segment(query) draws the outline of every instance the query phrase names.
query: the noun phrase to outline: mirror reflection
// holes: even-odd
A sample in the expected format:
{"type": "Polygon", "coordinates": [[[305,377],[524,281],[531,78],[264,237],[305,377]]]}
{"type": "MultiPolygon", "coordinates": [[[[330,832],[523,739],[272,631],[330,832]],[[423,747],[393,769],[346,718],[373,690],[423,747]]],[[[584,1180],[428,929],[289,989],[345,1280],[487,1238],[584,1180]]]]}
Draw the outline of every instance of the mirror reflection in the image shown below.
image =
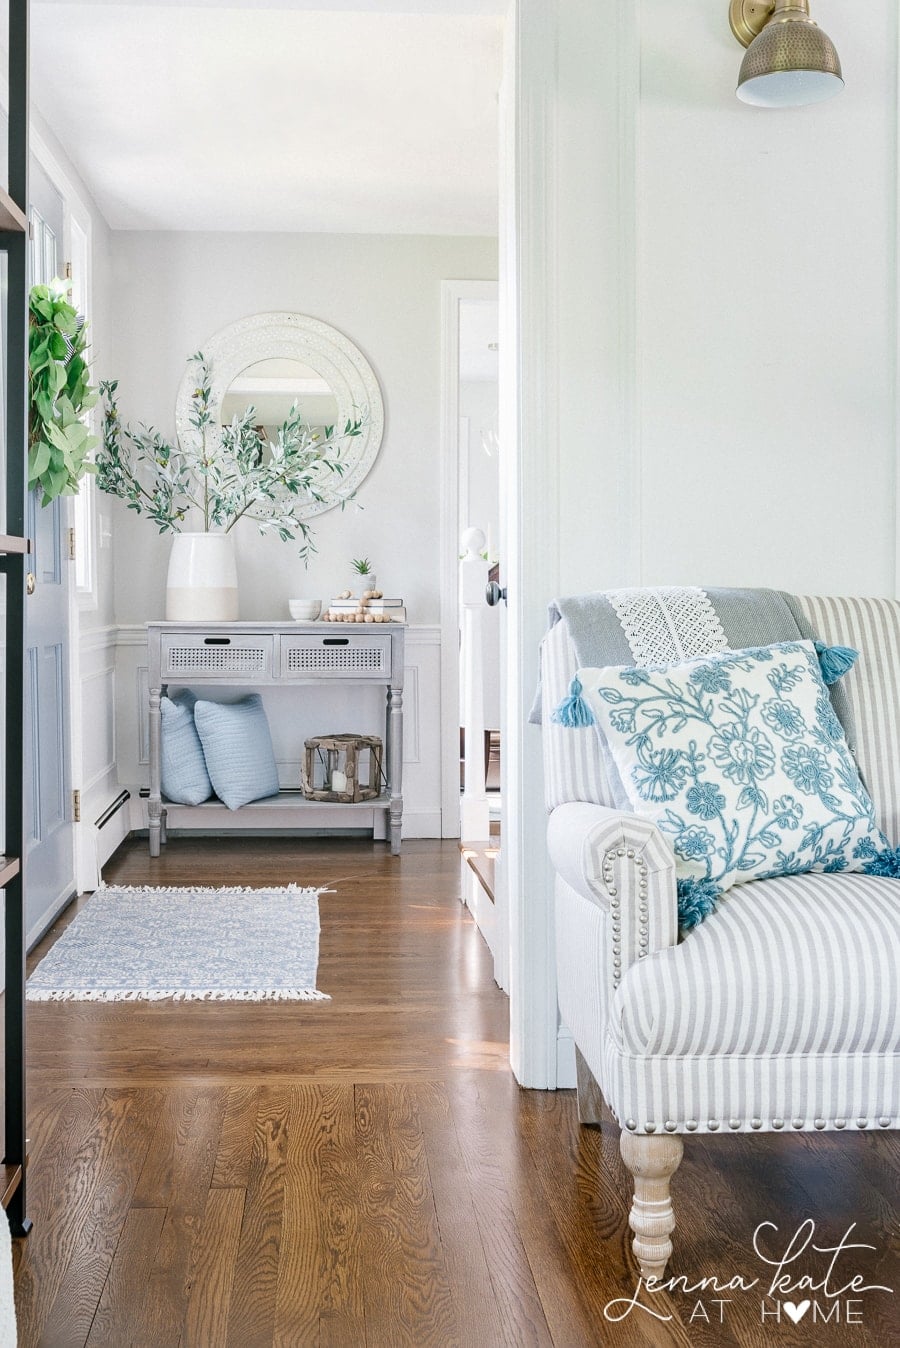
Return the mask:
{"type": "Polygon", "coordinates": [[[269,358],[250,364],[232,381],[220,405],[220,421],[223,426],[230,425],[235,415],[240,416],[251,403],[256,410],[256,425],[270,442],[277,439],[278,429],[286,420],[295,402],[298,407],[302,421],[313,429],[333,426],[338,418],[337,398],[326,380],[311,367],[291,358],[269,358]]]}

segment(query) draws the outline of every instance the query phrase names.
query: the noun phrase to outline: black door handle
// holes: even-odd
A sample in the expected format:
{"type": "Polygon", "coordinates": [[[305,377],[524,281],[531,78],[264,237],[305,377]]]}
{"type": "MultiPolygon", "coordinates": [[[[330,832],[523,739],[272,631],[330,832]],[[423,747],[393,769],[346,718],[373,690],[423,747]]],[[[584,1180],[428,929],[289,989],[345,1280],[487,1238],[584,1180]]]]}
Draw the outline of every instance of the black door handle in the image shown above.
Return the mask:
{"type": "Polygon", "coordinates": [[[502,601],[505,605],[507,601],[507,591],[506,587],[501,587],[497,581],[490,581],[486,587],[485,595],[486,601],[489,606],[496,606],[502,601]]]}

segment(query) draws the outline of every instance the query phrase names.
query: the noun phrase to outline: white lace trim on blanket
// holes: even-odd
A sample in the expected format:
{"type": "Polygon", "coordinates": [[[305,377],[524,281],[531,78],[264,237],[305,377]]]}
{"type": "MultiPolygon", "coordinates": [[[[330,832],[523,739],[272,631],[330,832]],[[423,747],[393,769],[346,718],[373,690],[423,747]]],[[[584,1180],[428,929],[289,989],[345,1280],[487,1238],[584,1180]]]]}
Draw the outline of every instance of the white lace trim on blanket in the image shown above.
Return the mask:
{"type": "Polygon", "coordinates": [[[669,663],[694,658],[729,649],[724,631],[706,592],[697,587],[667,587],[654,589],[632,588],[608,592],[608,597],[622,626],[637,665],[669,663]]]}

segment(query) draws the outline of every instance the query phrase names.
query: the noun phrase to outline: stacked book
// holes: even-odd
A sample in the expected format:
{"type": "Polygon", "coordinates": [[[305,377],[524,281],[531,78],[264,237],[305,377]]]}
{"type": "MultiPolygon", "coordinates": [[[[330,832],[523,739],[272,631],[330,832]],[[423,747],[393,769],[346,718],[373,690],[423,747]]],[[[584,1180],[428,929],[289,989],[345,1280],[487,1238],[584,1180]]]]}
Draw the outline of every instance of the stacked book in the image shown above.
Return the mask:
{"type": "Polygon", "coordinates": [[[351,622],[362,622],[369,621],[381,623],[393,621],[406,623],[406,610],[403,600],[398,598],[365,598],[349,597],[330,600],[329,608],[323,616],[324,621],[351,622]]]}

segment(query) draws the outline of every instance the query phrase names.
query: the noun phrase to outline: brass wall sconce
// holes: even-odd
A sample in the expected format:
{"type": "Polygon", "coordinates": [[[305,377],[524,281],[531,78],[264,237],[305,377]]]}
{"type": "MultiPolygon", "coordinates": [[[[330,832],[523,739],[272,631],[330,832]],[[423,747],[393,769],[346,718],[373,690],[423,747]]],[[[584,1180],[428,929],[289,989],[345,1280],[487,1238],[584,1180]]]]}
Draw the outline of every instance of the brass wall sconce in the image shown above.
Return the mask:
{"type": "Polygon", "coordinates": [[[809,0],[730,0],[730,25],[735,36],[747,50],[741,66],[737,90],[737,97],[749,104],[766,107],[793,107],[824,101],[840,92],[844,85],[839,57],[831,40],[809,17],[809,0]]]}

